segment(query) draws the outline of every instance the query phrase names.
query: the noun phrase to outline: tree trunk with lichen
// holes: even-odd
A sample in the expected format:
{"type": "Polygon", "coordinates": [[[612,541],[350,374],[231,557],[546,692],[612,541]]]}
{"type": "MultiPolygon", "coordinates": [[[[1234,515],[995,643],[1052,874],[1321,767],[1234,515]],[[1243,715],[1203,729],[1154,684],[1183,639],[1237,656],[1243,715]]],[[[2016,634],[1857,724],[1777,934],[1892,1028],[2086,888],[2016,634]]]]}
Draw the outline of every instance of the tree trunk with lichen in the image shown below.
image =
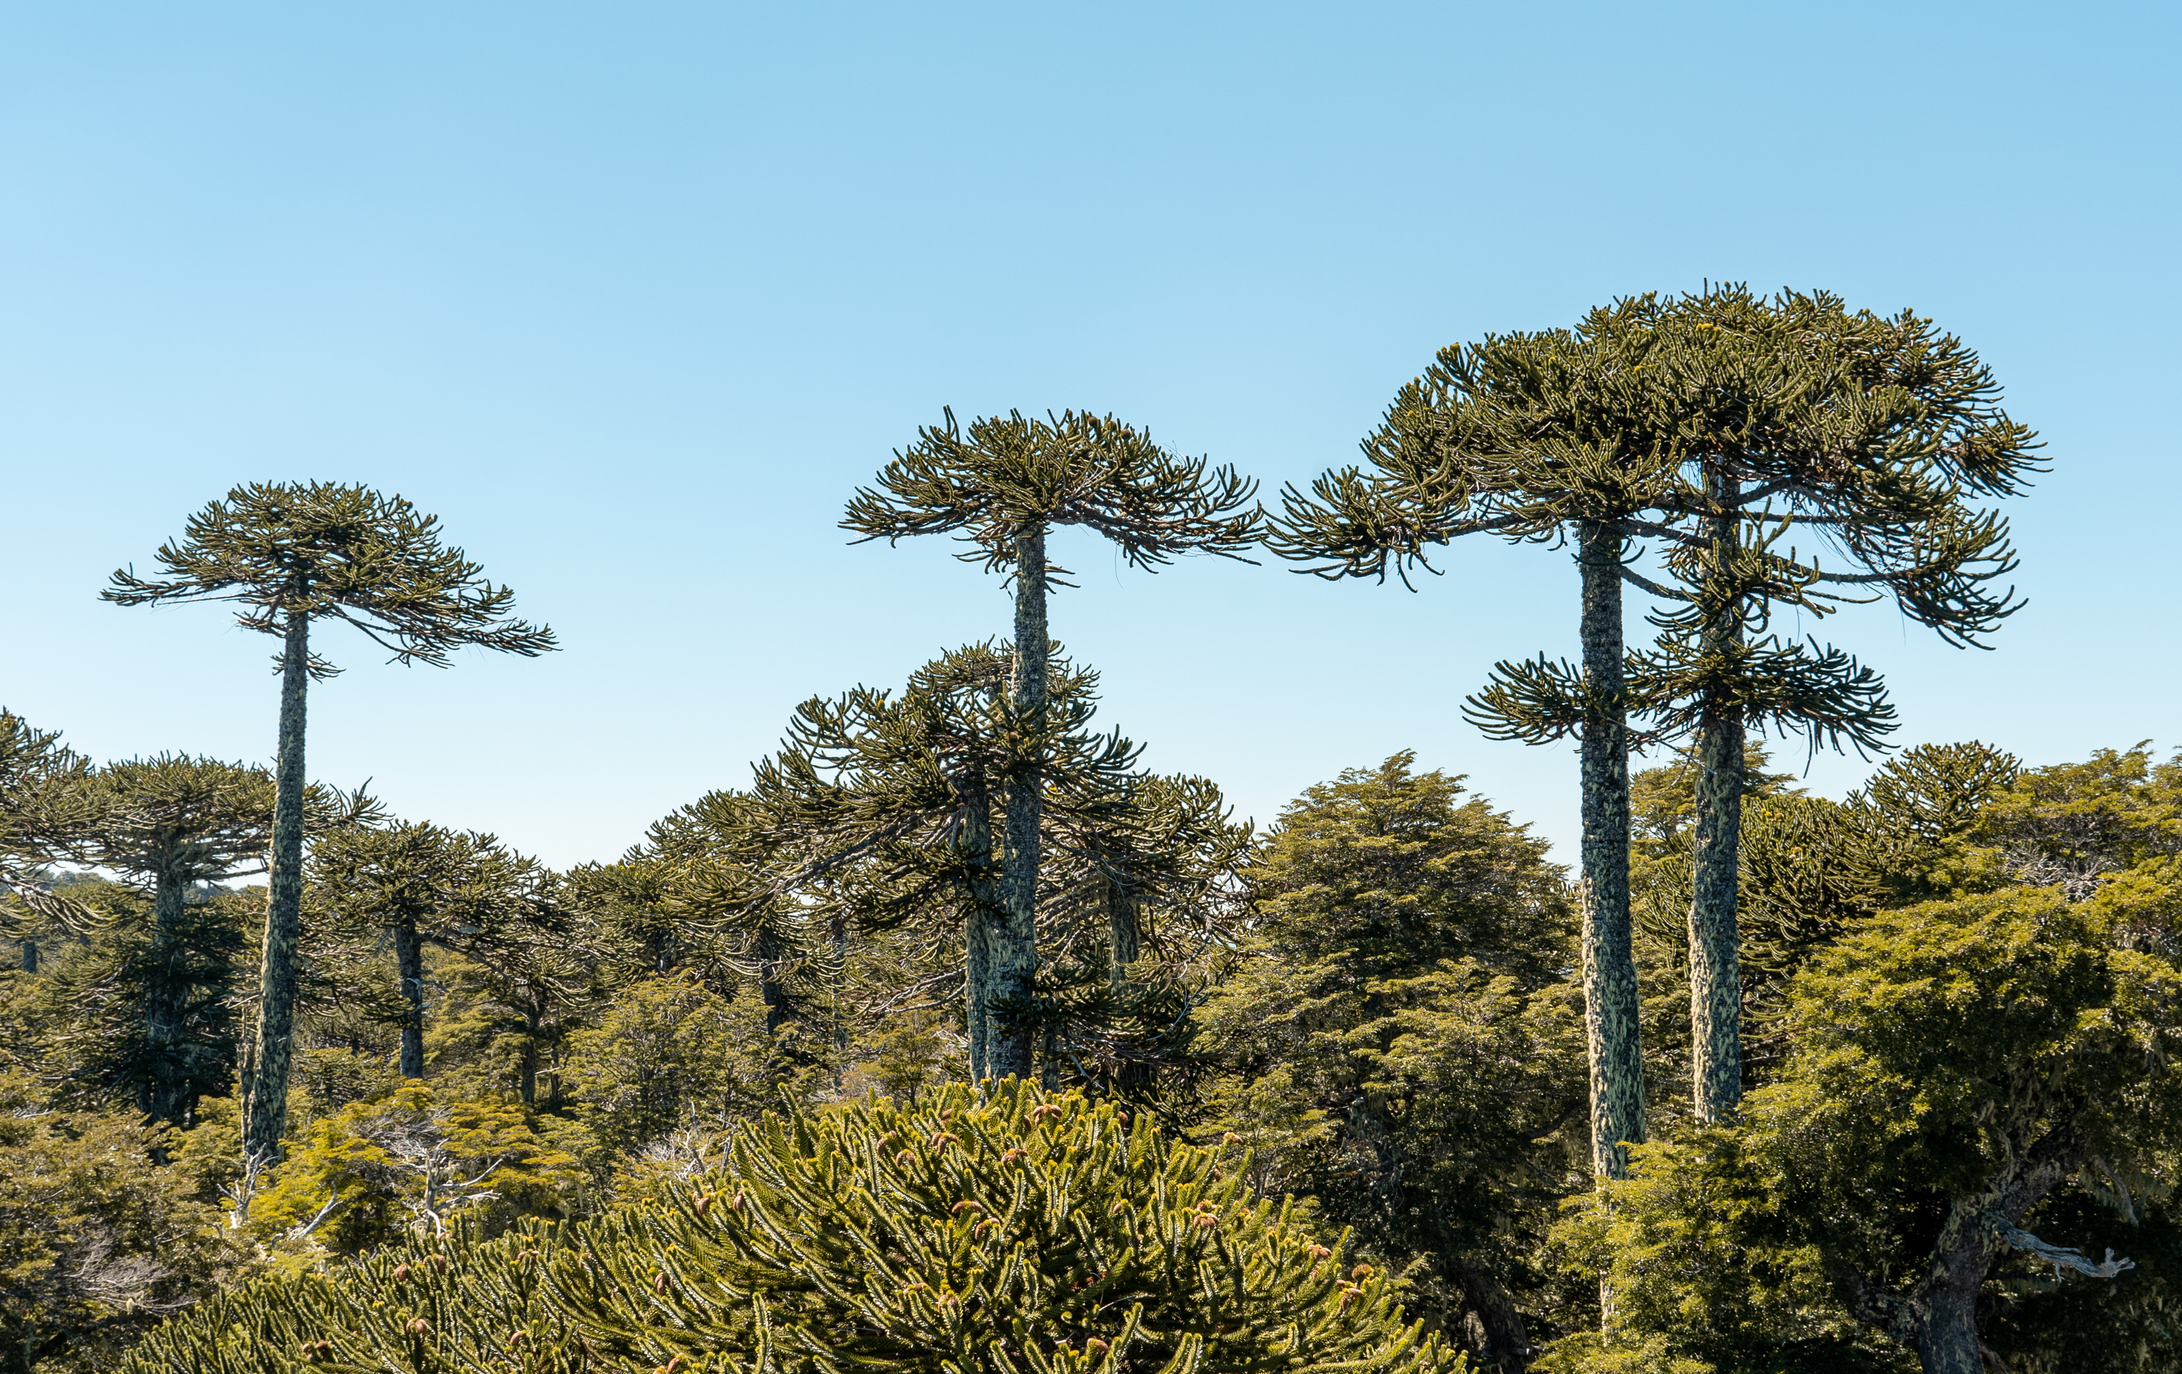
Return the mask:
{"type": "Polygon", "coordinates": [[[402,1017],[400,1051],[400,1074],[405,1079],[422,1079],[425,1075],[423,1032],[425,1015],[422,958],[422,939],[411,920],[403,919],[395,924],[392,932],[402,997],[402,1017]]]}
{"type": "MultiPolygon", "coordinates": [[[[1693,1110],[1700,1123],[1726,1124],[1736,1116],[1741,1095],[1739,935],[1738,931],[1739,843],[1742,798],[1745,784],[1745,727],[1738,704],[1714,698],[1703,703],[1697,732],[1693,896],[1689,919],[1693,1110]]],[[[1715,596],[1701,631],[1701,651],[1708,664],[1735,652],[1744,637],[1741,597],[1715,596]]],[[[1734,512],[1740,485],[1734,478],[1718,473],[1707,480],[1708,495],[1719,513],[1708,518],[1714,565],[1721,568],[1733,556],[1738,520],[1734,512]]]]}
{"type": "Polygon", "coordinates": [[[146,1059],[149,1071],[139,1095],[139,1107],[148,1119],[184,1127],[191,1108],[190,1075],[183,1035],[189,997],[187,934],[185,928],[188,875],[169,864],[155,874],[153,934],[145,994],[145,1027],[146,1059]]]}
{"type": "Polygon", "coordinates": [[[1645,1140],[1645,1103],[1639,998],[1630,915],[1629,856],[1630,804],[1626,718],[1621,536],[1604,523],[1586,522],[1579,531],[1579,562],[1582,574],[1581,647],[1587,692],[1580,755],[1582,791],[1582,938],[1593,1169],[1598,1177],[1621,1179],[1628,1174],[1627,1144],[1645,1140]]]}
{"type": "Polygon", "coordinates": [[[283,654],[278,762],[268,901],[259,986],[259,1016],[244,1107],[246,1160],[264,1168],[277,1160],[284,1129],[299,971],[305,776],[305,711],[309,663],[307,615],[291,610],[287,615],[283,654]]]}
{"type": "Polygon", "coordinates": [[[1048,683],[1047,576],[1043,528],[1020,533],[1015,539],[1015,654],[1009,695],[1021,749],[1004,784],[1004,842],[1001,879],[1003,902],[991,934],[987,1005],[987,1058],[993,1078],[1030,1077],[1037,1034],[1035,1010],[1037,968],[1036,913],[1041,854],[1042,768],[1037,752],[1045,721],[1048,683]]]}
{"type": "Polygon", "coordinates": [[[964,913],[965,974],[965,1021],[971,1082],[976,1083],[990,1077],[987,1007],[992,983],[991,931],[1002,905],[1000,876],[994,857],[991,798],[982,773],[971,773],[952,779],[958,811],[952,842],[956,859],[964,870],[968,890],[964,913]]]}

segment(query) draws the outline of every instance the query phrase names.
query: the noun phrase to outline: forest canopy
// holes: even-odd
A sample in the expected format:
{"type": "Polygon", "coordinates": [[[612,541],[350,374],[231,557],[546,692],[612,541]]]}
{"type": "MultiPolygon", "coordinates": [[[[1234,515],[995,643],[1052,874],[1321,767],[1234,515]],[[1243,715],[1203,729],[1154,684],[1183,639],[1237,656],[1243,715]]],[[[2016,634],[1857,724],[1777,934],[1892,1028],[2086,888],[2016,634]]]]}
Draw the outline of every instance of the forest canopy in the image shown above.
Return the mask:
{"type": "Polygon", "coordinates": [[[2042,764],[1898,715],[1875,662],[1775,628],[1880,599],[1958,648],[1994,642],[2021,601],[2003,500],[2022,495],[2043,459],[1975,352],[1912,311],[1877,316],[1830,295],[1726,287],[1613,301],[1572,326],[1454,344],[1396,395],[1353,464],[1259,507],[1254,480],[1089,409],[927,424],[846,505],[842,528],[863,543],[947,532],[1012,592],[1013,617],[883,684],[834,685],[786,712],[774,753],[565,870],[454,817],[396,816],[363,789],[308,774],[308,689],[337,671],[310,630],[344,624],[407,666],[449,667],[459,646],[533,656],[563,647],[407,499],[323,481],[237,485],[104,595],[122,606],[217,599],[278,644],[277,750],[263,763],[188,753],[86,759],[49,723],[0,712],[0,931],[19,954],[0,973],[0,1371],[329,1371],[1168,1374],[1220,1371],[2151,1371],[2176,1365],[2182,1120],[2182,764],[2141,745],[2042,764]],[[1215,779],[1150,769],[1145,744],[1101,716],[1101,674],[1053,633],[1068,584],[1045,535],[1088,526],[1146,574],[1190,552],[1399,584],[1472,533],[1574,554],[1580,659],[1513,656],[1442,704],[1502,741],[1576,740],[1584,838],[1564,856],[1450,770],[1405,749],[1308,786],[1263,828],[1236,817],[1215,779]],[[1838,800],[1799,787],[1780,745],[1862,751],[1870,775],[1838,800]]]}

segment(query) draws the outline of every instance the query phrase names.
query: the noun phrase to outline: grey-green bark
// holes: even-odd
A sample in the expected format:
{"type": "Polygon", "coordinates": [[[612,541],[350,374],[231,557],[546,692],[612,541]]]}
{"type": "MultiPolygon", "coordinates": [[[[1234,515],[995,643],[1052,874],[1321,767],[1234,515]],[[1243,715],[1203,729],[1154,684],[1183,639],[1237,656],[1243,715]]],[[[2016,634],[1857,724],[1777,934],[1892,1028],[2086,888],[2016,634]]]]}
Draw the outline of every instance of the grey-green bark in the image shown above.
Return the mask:
{"type": "Polygon", "coordinates": [[[262,1167],[277,1161],[284,1128],[295,1009],[299,981],[304,822],[306,693],[309,666],[308,616],[291,608],[285,622],[275,809],[267,911],[260,976],[259,1016],[244,1107],[246,1159],[262,1167]]]}
{"type": "Polygon", "coordinates": [[[145,995],[145,1034],[147,1058],[153,1069],[139,1093],[139,1106],[148,1118],[184,1127],[193,1104],[186,1067],[178,1063],[191,988],[185,925],[188,876],[170,866],[155,877],[153,937],[145,995]]]}
{"type": "Polygon", "coordinates": [[[991,928],[1002,903],[1001,886],[994,858],[990,797],[983,776],[975,773],[955,779],[953,786],[960,805],[953,843],[968,876],[969,900],[964,913],[966,1028],[972,1082],[981,1082],[991,1076],[987,1010],[992,990],[991,928]]]}
{"type": "Polygon", "coordinates": [[[1618,1179],[1628,1177],[1627,1144],[1645,1140],[1645,1101],[1638,990],[1631,929],[1629,870],[1630,807],[1625,689],[1621,536],[1603,522],[1584,522],[1579,531],[1579,561],[1582,575],[1581,644],[1585,685],[1585,719],[1580,743],[1583,895],[1583,969],[1590,1086],[1593,1169],[1597,1175],[1618,1179]]]}
{"type": "Polygon", "coordinates": [[[987,1007],[987,1053],[991,1077],[1030,1077],[1036,1028],[1032,1018],[1038,963],[1036,932],[1043,770],[1036,753],[1045,722],[1048,683],[1047,576],[1044,528],[1033,527],[1015,538],[1015,658],[1010,687],[1012,712],[1022,737],[1032,746],[1019,759],[1004,784],[1004,842],[1001,879],[1003,903],[991,935],[987,1007]]]}
{"type": "Polygon", "coordinates": [[[396,924],[392,932],[403,1003],[399,1068],[403,1079],[422,1079],[425,1075],[423,1039],[424,1003],[422,940],[414,925],[406,920],[396,924]]]}
{"type": "Polygon", "coordinates": [[[787,993],[782,981],[785,959],[780,938],[772,928],[765,928],[757,934],[754,951],[758,969],[758,985],[761,1003],[765,1008],[765,1031],[769,1037],[775,1035],[786,1021],[789,1013],[787,993]]]}
{"type": "MultiPolygon", "coordinates": [[[[1701,1123],[1726,1123],[1734,1118],[1741,1096],[1738,858],[1745,761],[1745,726],[1740,705],[1715,697],[1703,703],[1695,741],[1698,769],[1695,803],[1693,899],[1689,917],[1693,1111],[1701,1123]]],[[[1702,651],[1708,661],[1727,659],[1741,643],[1744,625],[1742,600],[1724,598],[1712,608],[1703,629],[1702,651]]],[[[1715,559],[1725,564],[1737,535],[1737,517],[1732,513],[1740,483],[1722,474],[1707,484],[1728,514],[1711,519],[1715,559]]]]}

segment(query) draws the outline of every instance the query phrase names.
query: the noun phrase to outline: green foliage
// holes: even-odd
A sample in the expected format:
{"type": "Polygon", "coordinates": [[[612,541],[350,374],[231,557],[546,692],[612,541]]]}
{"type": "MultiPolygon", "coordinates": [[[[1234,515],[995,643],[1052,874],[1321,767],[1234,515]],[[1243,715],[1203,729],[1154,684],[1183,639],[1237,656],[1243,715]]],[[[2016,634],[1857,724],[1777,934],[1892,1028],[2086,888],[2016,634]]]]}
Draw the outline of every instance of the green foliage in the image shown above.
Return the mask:
{"type": "Polygon", "coordinates": [[[1314,785],[1286,809],[1247,872],[1255,932],[1290,958],[1339,957],[1358,979],[1425,967],[1439,958],[1474,957],[1532,987],[1566,963],[1573,918],[1561,871],[1544,861],[1546,846],[1477,797],[1464,800],[1461,780],[1439,772],[1413,773],[1414,753],[1404,750],[1373,769],[1347,769],[1336,782],[1314,785]]]}
{"type": "Polygon", "coordinates": [[[83,942],[50,961],[37,994],[46,1007],[44,1024],[67,1023],[67,1033],[49,1038],[40,1067],[74,1102],[104,1105],[130,1104],[150,1116],[184,1126],[193,1122],[200,1098],[228,1093],[234,1081],[237,1023],[233,1003],[248,984],[249,927],[263,912],[259,894],[200,888],[169,893],[172,906],[164,922],[155,922],[152,901],[120,884],[87,881],[69,886],[70,900],[94,919],[83,942]]]}
{"type": "Polygon", "coordinates": [[[913,1112],[880,1100],[822,1115],[772,1116],[738,1138],[724,1174],[554,1235],[528,1229],[482,1244],[461,1228],[440,1239],[411,1238],[338,1271],[250,1284],[155,1334],[124,1368],[130,1373],[285,1374],[310,1368],[348,1374],[736,1371],[991,1370],[1043,1374],[1143,1371],[1460,1371],[1463,1361],[1402,1317],[1388,1278],[1317,1240],[1287,1208],[1248,1196],[1234,1151],[1195,1149],[1116,1109],[1005,1082],[987,1096],[950,1086],[913,1112]]]}
{"type": "Polygon", "coordinates": [[[773,1117],[737,1141],[726,1180],[666,1211],[626,1213],[586,1237],[587,1253],[558,1260],[566,1285],[560,1300],[582,1333],[644,1366],[759,1351],[780,1366],[832,1371],[903,1369],[1098,1370],[1444,1369],[1461,1366],[1418,1328],[1404,1326],[1384,1276],[1364,1268],[1345,1274],[1342,1258],[1269,1200],[1251,1200],[1236,1169],[1242,1159],[1173,1142],[1141,1115],[1128,1127],[1119,1108],[1003,1082],[987,1097],[952,1086],[912,1112],[878,1100],[824,1117],[773,1117]]]}
{"type": "MultiPolygon", "coordinates": [[[[2141,888],[2121,885],[2074,905],[2055,892],[2019,887],[1877,914],[1813,959],[1790,983],[1789,1056],[1775,1080],[1746,1099],[1747,1122],[1736,1131],[1696,1132],[1640,1151],[1634,1180],[1614,1187],[1568,1231],[1576,1252],[1608,1269],[1621,1321],[1721,1370],[1889,1368],[1900,1363],[1873,1340],[1921,1341],[1937,1275],[1960,1265],[2014,1321],[1980,1337],[2032,1362],[2065,1353],[2013,1295],[2044,1286],[2042,1251],[1987,1271],[2006,1245],[2023,1247],[2003,1226],[2051,1233],[2051,1223],[2082,1217],[2071,1197],[2102,1192],[2123,1206],[2125,1176],[2156,1197],[2172,1186],[2173,1140],[2182,1116],[2182,1074],[2172,1066],[2182,974],[2168,958],[2116,945],[2115,935],[2141,918],[2141,888]]],[[[2113,1369],[2157,1368],[2172,1358],[2161,1323],[2140,1310],[2130,1344],[2151,1339],[2149,1363],[2114,1363],[2113,1369]]],[[[2109,1303],[2151,1276],[2124,1272],[2109,1303]]],[[[2059,1295],[2043,1305],[2048,1321],[2067,1305],[2059,1295]]],[[[2069,1233],[2052,1243],[2073,1246],[2091,1237],[2069,1233]]]]}
{"type": "Polygon", "coordinates": [[[593,1359],[544,1301],[542,1252],[553,1243],[549,1230],[524,1221],[497,1238],[485,1239],[459,1218],[445,1236],[406,1234],[333,1270],[268,1275],[227,1289],[178,1320],[159,1326],[118,1367],[122,1374],[475,1374],[605,1374],[617,1366],[593,1359]]]}
{"type": "Polygon", "coordinates": [[[1257,542],[1259,514],[1252,502],[1256,484],[1223,467],[1208,471],[1205,459],[1184,459],[1154,444],[1147,433],[1112,418],[1071,411],[1042,421],[1019,414],[974,419],[965,434],[949,409],[941,426],[920,428],[916,441],[880,471],[877,489],[858,490],[841,525],[867,540],[949,532],[977,546],[960,557],[996,568],[1013,564],[1017,535],[1059,524],[1080,524],[1113,541],[1133,566],[1154,567],[1190,550],[1236,556],[1257,542]]]}
{"type": "Polygon", "coordinates": [[[153,1156],[173,1150],[190,1135],[114,1113],[57,1110],[42,1106],[35,1084],[14,1075],[0,1081],[0,1371],[22,1371],[34,1366],[57,1374],[106,1369],[146,1329],[239,1275],[248,1264],[198,1190],[199,1177],[186,1168],[155,1166],[153,1156]]]}
{"type": "Polygon", "coordinates": [[[791,1031],[778,1038],[765,1033],[763,1008],[746,999],[727,1000],[687,974],[638,981],[624,988],[593,1026],[570,1036],[566,1074],[585,1123],[610,1158],[628,1158],[682,1130],[721,1134],[737,1121],[752,1118],[776,1102],[779,1087],[809,1091],[814,1073],[791,1031]]]}
{"type": "MultiPolygon", "coordinates": [[[[337,618],[352,625],[399,661],[448,666],[452,649],[471,643],[528,656],[556,648],[551,631],[504,617],[514,593],[481,578],[481,567],[441,542],[437,517],[419,513],[410,502],[359,486],[316,482],[239,485],[187,519],[183,539],[162,544],[156,556],[166,576],[140,579],[129,569],[117,571],[101,598],[124,606],[220,599],[239,603],[238,624],[264,633],[283,633],[288,615],[337,618]]],[[[321,677],[338,670],[313,655],[312,674],[321,677]]]]}
{"type": "Polygon", "coordinates": [[[576,1180],[576,1160],[539,1139],[520,1106],[445,1099],[424,1084],[412,1080],[385,1098],[353,1103],[311,1125],[251,1204],[251,1226],[265,1237],[314,1238],[341,1255],[383,1244],[405,1231],[441,1236],[458,1215],[471,1217],[489,1235],[520,1215],[561,1215],[565,1192],[576,1180]]]}
{"type": "Polygon", "coordinates": [[[1413,773],[1406,753],[1310,789],[1284,812],[1248,872],[1253,936],[1197,1013],[1199,1051],[1223,1070],[1206,1091],[1205,1134],[1230,1134],[1253,1149],[1252,1183],[1267,1195],[1299,1191],[1404,1269],[1423,1308],[1453,1327],[1468,1315],[1473,1351],[1488,1362],[1520,1361],[1530,1341],[1508,1288],[1535,1291],[1544,1280],[1526,1265],[1558,1195],[1581,1180],[1583,1161],[1558,1134],[1564,1124],[1582,1128],[1584,1049],[1575,1003],[1560,975],[1570,960],[1572,913],[1561,872],[1544,860],[1545,847],[1441,772],[1413,773]]]}

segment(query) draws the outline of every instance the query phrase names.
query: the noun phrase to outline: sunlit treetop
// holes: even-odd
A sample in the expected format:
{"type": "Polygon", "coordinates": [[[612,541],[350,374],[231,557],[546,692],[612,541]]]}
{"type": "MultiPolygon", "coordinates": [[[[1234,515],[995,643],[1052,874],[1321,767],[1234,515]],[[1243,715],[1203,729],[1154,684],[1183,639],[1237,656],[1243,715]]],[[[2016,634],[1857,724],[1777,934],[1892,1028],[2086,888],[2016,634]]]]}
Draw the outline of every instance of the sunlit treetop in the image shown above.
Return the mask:
{"type": "Polygon", "coordinates": [[[1154,443],[1148,433],[1112,418],[1070,411],[1041,420],[1021,415],[978,418],[963,432],[950,409],[940,427],[920,427],[916,442],[897,453],[877,477],[877,488],[858,489],[841,524],[867,541],[949,532],[975,547],[958,556],[993,570],[1014,564],[1016,538],[1055,525],[1082,525],[1111,540],[1133,566],[1149,568],[1168,563],[1177,553],[1206,552],[1237,558],[1257,542],[1262,513],[1254,502],[1256,483],[1226,466],[1209,469],[1206,458],[1182,458],[1154,443]]]}
{"type": "MultiPolygon", "coordinates": [[[[451,649],[471,645],[531,656],[557,648],[552,631],[505,615],[513,600],[513,591],[482,578],[480,566],[442,542],[436,516],[420,514],[408,500],[354,485],[315,482],[243,484],[189,518],[182,540],[162,544],[156,556],[166,575],[140,579],[131,568],[118,570],[102,598],[123,605],[206,600],[236,602],[238,624],[263,633],[285,633],[289,615],[342,619],[391,653],[393,662],[449,666],[451,649]]],[[[339,670],[313,653],[312,676],[323,678],[339,670]]]]}

